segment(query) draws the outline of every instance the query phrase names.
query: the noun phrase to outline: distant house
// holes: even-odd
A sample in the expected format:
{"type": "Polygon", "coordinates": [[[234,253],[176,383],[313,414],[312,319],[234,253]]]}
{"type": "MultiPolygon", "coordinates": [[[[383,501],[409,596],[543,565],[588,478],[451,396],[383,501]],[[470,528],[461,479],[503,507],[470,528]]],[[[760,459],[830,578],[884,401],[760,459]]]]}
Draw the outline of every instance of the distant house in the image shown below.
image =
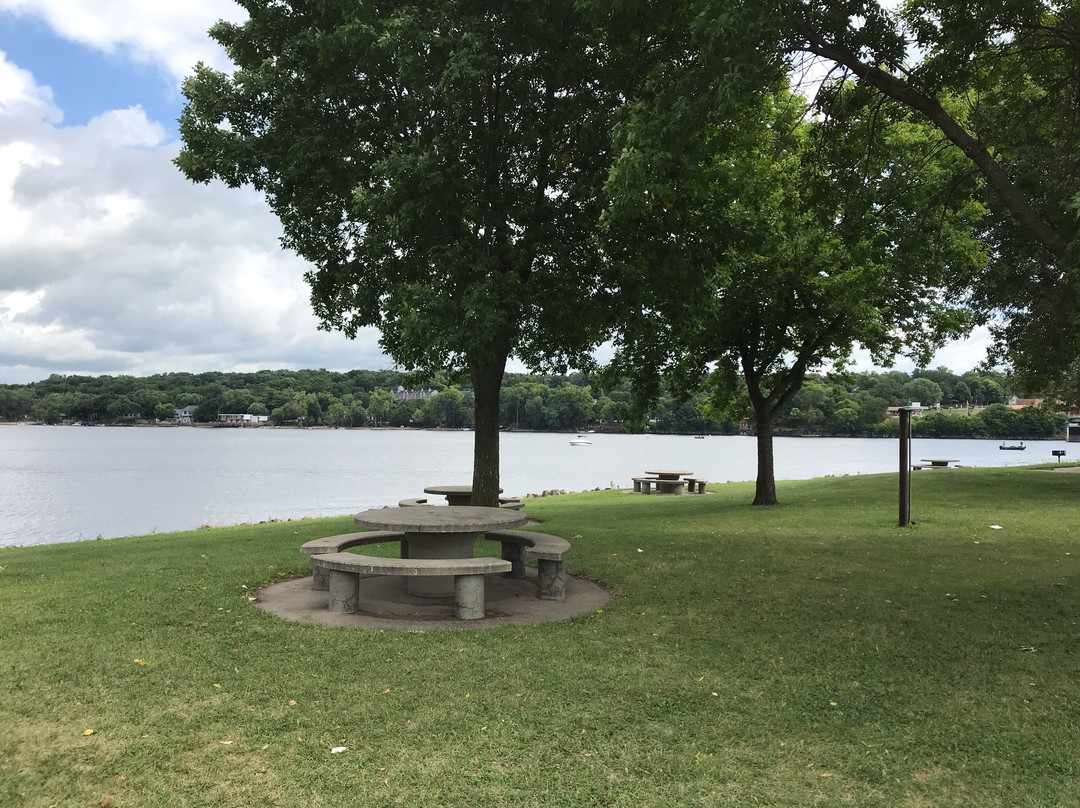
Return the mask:
{"type": "Polygon", "coordinates": [[[188,405],[182,408],[174,409],[174,416],[178,424],[189,424],[193,423],[194,415],[199,406],[195,405],[188,405]]]}
{"type": "Polygon", "coordinates": [[[219,413],[217,420],[217,425],[222,426],[240,427],[253,426],[258,426],[268,421],[268,416],[264,415],[254,415],[245,413],[241,414],[235,413],[219,413]]]}
{"type": "Polygon", "coordinates": [[[1017,410],[1033,406],[1037,406],[1043,403],[1044,399],[1039,398],[1023,399],[1012,396],[1007,405],[1010,409],[1017,410]]]}
{"type": "Polygon", "coordinates": [[[425,400],[435,395],[438,391],[429,388],[425,388],[420,390],[407,390],[402,386],[399,385],[393,393],[393,402],[396,403],[403,401],[414,400],[425,400]]]}

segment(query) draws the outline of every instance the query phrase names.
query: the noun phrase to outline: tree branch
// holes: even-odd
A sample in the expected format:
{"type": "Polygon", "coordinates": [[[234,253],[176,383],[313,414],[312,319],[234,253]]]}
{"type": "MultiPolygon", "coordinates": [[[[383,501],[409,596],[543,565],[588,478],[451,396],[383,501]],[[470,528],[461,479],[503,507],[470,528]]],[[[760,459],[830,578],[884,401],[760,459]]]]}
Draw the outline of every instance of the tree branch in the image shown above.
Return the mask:
{"type": "Polygon", "coordinates": [[[921,112],[973,161],[995,194],[1005,205],[1021,228],[1051,253],[1058,261],[1065,262],[1068,243],[1030,204],[1009,178],[982,142],[971,135],[933,98],[912,87],[909,83],[879,68],[862,61],[854,54],[838,46],[830,44],[804,20],[796,18],[791,20],[795,30],[806,42],[801,49],[845,66],[862,80],[897,101],[921,112]]]}

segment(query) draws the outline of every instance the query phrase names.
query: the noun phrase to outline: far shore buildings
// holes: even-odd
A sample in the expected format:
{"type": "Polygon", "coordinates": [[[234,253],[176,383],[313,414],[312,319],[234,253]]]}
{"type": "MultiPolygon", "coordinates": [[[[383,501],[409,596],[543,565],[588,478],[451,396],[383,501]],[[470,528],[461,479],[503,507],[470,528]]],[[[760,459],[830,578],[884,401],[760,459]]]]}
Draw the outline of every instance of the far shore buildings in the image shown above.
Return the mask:
{"type": "Polygon", "coordinates": [[[268,416],[264,415],[254,415],[246,413],[241,414],[227,413],[219,413],[216,424],[222,426],[240,427],[257,426],[264,424],[268,422],[268,416]]]}
{"type": "Polygon", "coordinates": [[[425,400],[435,395],[438,391],[429,388],[425,388],[420,390],[406,390],[403,386],[399,385],[393,393],[393,402],[398,403],[402,401],[417,400],[425,400]]]}
{"type": "MultiPolygon", "coordinates": [[[[922,405],[918,402],[913,402],[906,408],[913,409],[912,416],[917,417],[926,412],[933,411],[965,411],[969,414],[985,409],[987,404],[979,404],[959,405],[949,408],[945,408],[940,405],[922,405]]],[[[1003,405],[1013,410],[1019,410],[1029,407],[1041,405],[1045,399],[1039,398],[1024,399],[1013,396],[1003,405]]],[[[899,417],[899,411],[902,407],[892,406],[887,409],[887,417],[899,417]]]]}
{"type": "MultiPolygon", "coordinates": [[[[215,423],[216,426],[242,427],[263,425],[268,422],[268,415],[253,415],[245,413],[220,413],[215,423]]],[[[199,405],[189,405],[174,410],[174,416],[178,425],[192,425],[199,405]]]]}

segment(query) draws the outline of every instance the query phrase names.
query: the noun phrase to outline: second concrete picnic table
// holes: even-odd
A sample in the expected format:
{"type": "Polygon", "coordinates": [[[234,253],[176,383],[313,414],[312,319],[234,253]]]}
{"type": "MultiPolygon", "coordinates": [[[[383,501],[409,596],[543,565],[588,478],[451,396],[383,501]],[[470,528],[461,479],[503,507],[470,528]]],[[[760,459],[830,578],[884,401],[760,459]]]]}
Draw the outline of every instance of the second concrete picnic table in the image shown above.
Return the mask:
{"type": "MultiPolygon", "coordinates": [[[[528,522],[528,515],[515,510],[479,506],[439,507],[425,505],[421,506],[372,509],[354,515],[354,522],[358,527],[376,530],[398,531],[405,534],[402,541],[407,542],[409,559],[429,558],[440,559],[473,557],[473,546],[479,535],[490,530],[499,530],[522,526],[528,522]]],[[[454,592],[453,577],[409,577],[406,587],[408,594],[429,597],[453,596],[454,592]]]]}
{"type": "Polygon", "coordinates": [[[645,470],[646,474],[653,475],[657,478],[655,482],[658,494],[682,494],[685,487],[685,484],[681,477],[691,475],[693,472],[685,470],[674,470],[664,469],[662,470],[645,470]]]}
{"type": "MultiPolygon", "coordinates": [[[[447,500],[447,504],[451,506],[472,506],[472,485],[435,485],[423,488],[424,493],[445,496],[447,500]]],[[[503,493],[501,487],[498,493],[503,493]]]]}
{"type": "Polygon", "coordinates": [[[942,459],[938,458],[930,459],[924,458],[920,460],[923,463],[929,463],[931,468],[948,468],[950,463],[958,462],[957,459],[942,459]]]}

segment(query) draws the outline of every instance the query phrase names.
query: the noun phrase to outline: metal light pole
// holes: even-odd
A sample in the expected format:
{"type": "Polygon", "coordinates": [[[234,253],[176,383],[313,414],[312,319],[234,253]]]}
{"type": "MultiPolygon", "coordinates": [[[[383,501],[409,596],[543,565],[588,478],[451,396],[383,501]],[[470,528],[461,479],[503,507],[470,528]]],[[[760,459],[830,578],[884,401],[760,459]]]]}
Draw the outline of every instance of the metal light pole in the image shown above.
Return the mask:
{"type": "Polygon", "coordinates": [[[911,496],[911,414],[914,408],[902,406],[899,410],[900,423],[899,444],[899,526],[903,527],[911,524],[910,512],[911,496]]]}

